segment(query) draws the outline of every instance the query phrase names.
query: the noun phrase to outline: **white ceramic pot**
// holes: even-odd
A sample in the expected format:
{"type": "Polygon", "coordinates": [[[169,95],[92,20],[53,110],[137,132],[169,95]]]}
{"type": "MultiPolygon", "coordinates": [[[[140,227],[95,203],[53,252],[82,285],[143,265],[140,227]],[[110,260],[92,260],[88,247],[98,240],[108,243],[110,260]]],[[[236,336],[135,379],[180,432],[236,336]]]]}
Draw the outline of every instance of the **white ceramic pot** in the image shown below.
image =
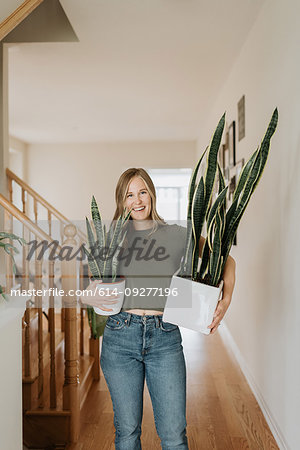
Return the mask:
{"type": "Polygon", "coordinates": [[[120,312],[123,304],[124,298],[125,285],[126,281],[124,277],[122,279],[112,283],[101,283],[97,284],[97,288],[106,295],[113,290],[113,294],[116,293],[118,294],[117,303],[110,305],[105,303],[105,307],[113,310],[111,311],[105,311],[100,308],[94,307],[95,312],[100,315],[107,316],[116,314],[120,312]]]}
{"type": "Polygon", "coordinates": [[[183,278],[173,275],[170,287],[170,294],[167,299],[163,315],[163,321],[169,322],[177,325],[206,334],[210,334],[210,329],[206,327],[211,324],[216,307],[220,297],[223,285],[223,281],[222,280],[219,287],[214,287],[183,278]]]}

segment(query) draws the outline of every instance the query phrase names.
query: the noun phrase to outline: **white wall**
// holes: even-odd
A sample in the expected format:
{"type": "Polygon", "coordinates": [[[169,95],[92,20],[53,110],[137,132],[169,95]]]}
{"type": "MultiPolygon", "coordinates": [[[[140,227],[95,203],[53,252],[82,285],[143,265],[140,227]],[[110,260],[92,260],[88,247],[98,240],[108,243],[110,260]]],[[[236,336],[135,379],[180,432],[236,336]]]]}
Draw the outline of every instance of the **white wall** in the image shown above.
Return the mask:
{"type": "Polygon", "coordinates": [[[21,298],[9,298],[9,303],[5,303],[1,296],[0,301],[0,349],[1,361],[0,382],[1,386],[0,393],[0,412],[1,416],[0,425],[0,450],[21,450],[22,446],[22,332],[21,319],[24,313],[25,307],[25,301],[21,298]]]}
{"type": "Polygon", "coordinates": [[[27,144],[19,139],[18,139],[10,135],[9,140],[9,158],[8,165],[9,169],[15,173],[20,178],[25,181],[27,180],[27,144]]]}
{"type": "Polygon", "coordinates": [[[114,142],[90,144],[33,144],[28,146],[28,183],[60,211],[71,220],[84,220],[85,215],[90,216],[90,203],[92,195],[95,195],[103,219],[111,220],[115,209],[115,189],[117,181],[122,172],[130,167],[161,168],[194,167],[196,155],[196,141],[171,142],[155,141],[152,142],[138,142],[118,143],[114,142]]]}
{"type": "MultiPolygon", "coordinates": [[[[27,144],[24,142],[10,135],[9,140],[9,149],[8,168],[19,177],[26,182],[27,180],[27,144]]],[[[22,198],[22,192],[21,187],[17,184],[13,182],[13,204],[21,210],[23,209],[22,198]]],[[[18,229],[14,229],[15,232],[20,235],[20,233],[22,234],[21,228],[21,224],[19,224],[18,229]]],[[[17,222],[14,224],[17,225],[17,222]]]]}
{"type": "Polygon", "coordinates": [[[198,156],[206,145],[222,113],[226,110],[228,123],[237,118],[237,102],[244,93],[246,97],[246,136],[241,142],[237,142],[237,159],[248,158],[262,138],[273,110],[277,106],[279,110],[279,125],[272,142],[269,158],[262,179],[249,204],[238,231],[238,246],[231,251],[237,262],[237,281],[233,300],[225,321],[246,365],[247,370],[277,430],[277,439],[284,441],[281,445],[296,450],[300,448],[299,412],[300,408],[300,304],[298,283],[300,268],[300,239],[299,234],[300,212],[300,91],[299,87],[300,73],[300,62],[299,49],[300,35],[299,20],[300,6],[298,0],[269,0],[264,6],[216,102],[211,110],[205,127],[198,142],[198,156]]]}

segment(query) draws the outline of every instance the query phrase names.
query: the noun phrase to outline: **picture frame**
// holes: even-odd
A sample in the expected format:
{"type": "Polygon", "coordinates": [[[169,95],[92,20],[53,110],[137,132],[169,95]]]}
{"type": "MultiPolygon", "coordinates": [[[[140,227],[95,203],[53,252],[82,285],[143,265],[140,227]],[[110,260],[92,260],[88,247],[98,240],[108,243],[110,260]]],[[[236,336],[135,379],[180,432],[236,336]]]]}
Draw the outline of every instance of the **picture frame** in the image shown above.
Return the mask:
{"type": "Polygon", "coordinates": [[[242,140],[245,136],[245,95],[243,95],[239,101],[238,104],[238,141],[242,140]]]}
{"type": "MultiPolygon", "coordinates": [[[[244,158],[243,158],[236,162],[236,164],[233,169],[234,171],[235,183],[234,190],[239,180],[240,174],[245,163],[245,162],[244,158]]],[[[236,246],[237,244],[237,234],[234,238],[233,245],[236,246]]],[[[230,188],[229,186],[229,190],[230,192],[230,188]]],[[[232,199],[231,197],[231,201],[232,203],[232,199]]]]}

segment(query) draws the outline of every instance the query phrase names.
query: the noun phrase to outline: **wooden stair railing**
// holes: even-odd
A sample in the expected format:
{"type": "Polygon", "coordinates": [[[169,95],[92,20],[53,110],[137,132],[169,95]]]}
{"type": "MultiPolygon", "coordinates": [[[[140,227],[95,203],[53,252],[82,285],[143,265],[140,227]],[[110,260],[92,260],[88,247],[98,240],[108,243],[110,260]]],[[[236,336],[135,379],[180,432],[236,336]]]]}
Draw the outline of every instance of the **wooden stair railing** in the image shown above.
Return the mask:
{"type": "Polygon", "coordinates": [[[0,24],[0,40],[4,39],[4,37],[8,34],[18,25],[37,7],[44,1],[42,0],[26,0],[4,20],[0,24]]]}
{"type": "MultiPolygon", "coordinates": [[[[58,261],[45,258],[35,252],[34,266],[28,257],[28,246],[24,245],[22,251],[21,290],[37,289],[48,289],[48,298],[44,298],[40,295],[28,302],[23,320],[23,421],[24,443],[30,448],[65,445],[69,442],[76,442],[78,437],[80,410],[93,381],[100,377],[99,356],[99,341],[91,339],[84,308],[78,314],[77,296],[68,296],[68,292],[82,287],[82,266],[78,268],[76,259],[58,261]],[[66,295],[62,299],[62,304],[57,307],[54,296],[55,276],[55,268],[61,261],[61,287],[66,295]],[[89,343],[89,354],[84,353],[84,348],[89,343]],[[48,314],[42,310],[47,302],[48,314]],[[60,311],[64,311],[62,322],[60,319],[60,311]],[[48,318],[48,323],[45,322],[45,313],[48,318]],[[47,271],[44,270],[47,263],[47,271]],[[59,321],[61,326],[57,327],[59,321]]],[[[22,191],[23,213],[0,193],[0,204],[4,209],[6,232],[13,232],[13,217],[22,227],[24,237],[28,243],[33,235],[37,243],[51,242],[53,238],[38,226],[36,206],[33,221],[25,213],[27,208],[26,201],[25,185],[22,191]]],[[[78,236],[76,227],[67,220],[62,238],[53,253],[57,259],[65,246],[71,247],[73,255],[82,241],[78,236]]],[[[13,272],[12,259],[6,258],[6,291],[9,292],[19,279],[13,272]]]]}
{"type": "MultiPolygon", "coordinates": [[[[7,167],[6,172],[10,202],[13,203],[13,183],[17,184],[21,189],[21,193],[23,209],[23,212],[27,214],[28,195],[32,197],[34,204],[34,209],[35,219],[38,220],[38,204],[47,210],[48,224],[49,229],[48,234],[52,236],[51,220],[53,215],[61,224],[61,239],[63,239],[63,226],[69,224],[73,223],[69,220],[26,183],[10,170],[7,167]]],[[[82,242],[86,242],[86,235],[79,229],[77,229],[77,233],[79,238],[82,242]]]]}
{"type": "MultiPolygon", "coordinates": [[[[53,239],[54,224],[53,217],[60,223],[60,242],[62,243],[64,239],[64,227],[73,223],[69,220],[26,183],[15,174],[8,168],[6,170],[8,193],[9,191],[9,199],[11,203],[14,203],[14,183],[21,189],[21,195],[22,209],[24,214],[29,215],[29,199],[32,198],[33,206],[34,220],[37,225],[38,221],[38,216],[40,207],[43,207],[46,211],[48,226],[48,233],[53,239]]],[[[86,243],[86,235],[77,227],[76,239],[79,245],[86,243]]],[[[79,270],[80,274],[79,278],[80,282],[80,289],[82,290],[84,286],[84,271],[83,262],[81,259],[79,270]]],[[[81,353],[83,356],[84,350],[83,334],[80,337],[80,345],[81,353]]],[[[62,330],[64,326],[64,309],[62,309],[61,319],[62,321],[62,330]]],[[[83,312],[81,309],[81,322],[83,319],[83,312]]]]}

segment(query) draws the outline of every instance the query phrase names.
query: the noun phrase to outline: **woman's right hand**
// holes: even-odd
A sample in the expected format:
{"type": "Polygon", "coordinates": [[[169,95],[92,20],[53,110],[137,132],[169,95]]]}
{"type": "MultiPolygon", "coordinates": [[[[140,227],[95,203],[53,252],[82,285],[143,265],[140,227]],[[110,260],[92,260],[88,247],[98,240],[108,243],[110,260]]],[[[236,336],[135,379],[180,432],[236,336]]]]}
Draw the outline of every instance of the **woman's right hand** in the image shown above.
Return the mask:
{"type": "MultiPolygon", "coordinates": [[[[82,303],[86,304],[90,306],[99,308],[105,311],[114,311],[110,309],[106,307],[117,303],[119,296],[116,294],[112,294],[113,288],[109,291],[109,295],[100,295],[99,290],[96,286],[103,282],[101,280],[93,280],[85,290],[85,294],[80,297],[82,303]]],[[[105,288],[105,293],[107,293],[107,288],[105,288]]]]}

